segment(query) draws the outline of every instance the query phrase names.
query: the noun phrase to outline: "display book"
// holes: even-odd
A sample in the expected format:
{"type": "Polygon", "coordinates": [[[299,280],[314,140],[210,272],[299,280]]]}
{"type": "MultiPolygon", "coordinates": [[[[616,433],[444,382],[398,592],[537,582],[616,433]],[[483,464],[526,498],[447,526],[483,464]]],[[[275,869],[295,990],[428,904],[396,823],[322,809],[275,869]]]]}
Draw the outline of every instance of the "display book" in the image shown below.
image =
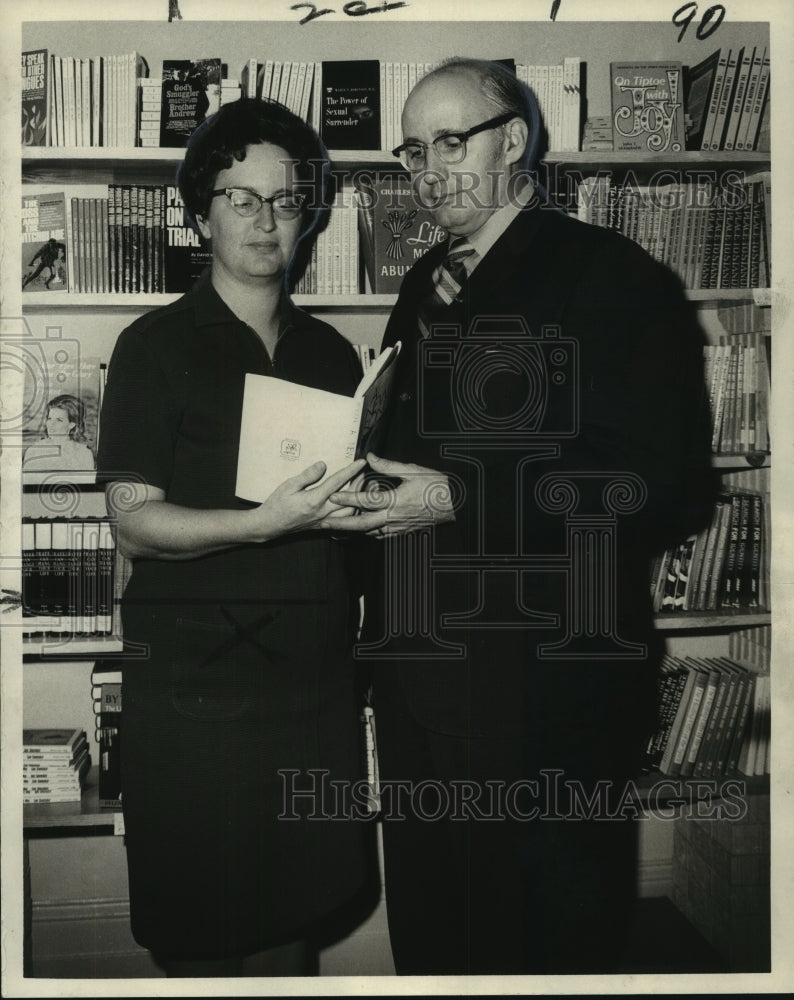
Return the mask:
{"type": "Polygon", "coordinates": [[[742,47],[726,47],[716,50],[687,71],[687,104],[690,115],[690,125],[687,135],[687,149],[712,151],[723,150],[750,151],[768,147],[767,125],[770,85],[770,67],[769,48],[764,45],[746,45],[742,47]]]}
{"type": "Polygon", "coordinates": [[[645,747],[643,769],[647,772],[659,771],[671,777],[714,778],[730,775],[761,776],[769,774],[770,734],[770,679],[768,673],[756,671],[726,657],[673,657],[668,655],[663,659],[657,679],[658,726],[645,747]]]}
{"type": "Polygon", "coordinates": [[[384,413],[388,404],[401,346],[399,342],[382,352],[366,370],[352,397],[290,382],[274,377],[247,373],[245,380],[235,494],[243,499],[262,503],[282,482],[320,460],[326,464],[326,475],[336,472],[377,447],[384,413]]]}
{"type": "Polygon", "coordinates": [[[702,176],[692,181],[684,179],[661,182],[641,183],[632,169],[618,176],[607,169],[580,179],[576,184],[576,209],[578,217],[583,221],[619,231],[640,245],[657,260],[674,270],[688,289],[740,289],[769,287],[771,280],[771,172],[764,170],[719,177],[702,176]]]}
{"type": "Polygon", "coordinates": [[[120,766],[122,719],[122,669],[117,662],[106,660],[97,660],[92,668],[91,679],[91,694],[95,725],[94,738],[98,746],[98,785],[99,805],[101,809],[119,810],[121,806],[121,779],[120,766]]]}
{"type": "Polygon", "coordinates": [[[23,728],[23,803],[30,804],[80,801],[86,776],[92,765],[86,731],[78,728],[44,728],[23,728]]]}

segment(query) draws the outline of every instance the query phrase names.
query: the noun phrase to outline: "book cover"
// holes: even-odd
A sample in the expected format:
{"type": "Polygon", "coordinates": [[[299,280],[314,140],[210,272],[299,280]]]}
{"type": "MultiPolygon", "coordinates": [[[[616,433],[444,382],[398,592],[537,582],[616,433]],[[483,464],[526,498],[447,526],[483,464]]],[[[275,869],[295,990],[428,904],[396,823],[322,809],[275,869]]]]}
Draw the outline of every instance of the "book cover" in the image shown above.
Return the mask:
{"type": "Polygon", "coordinates": [[[685,113],[689,121],[686,133],[686,150],[700,150],[703,140],[708,116],[718,79],[718,69],[721,51],[717,49],[695,66],[686,69],[684,74],[685,97],[684,101],[685,113]]]}
{"type": "Polygon", "coordinates": [[[101,362],[97,357],[82,356],[76,341],[65,338],[38,339],[30,348],[30,362],[26,368],[23,390],[23,473],[92,471],[95,467],[101,362]]]}
{"type": "Polygon", "coordinates": [[[68,286],[68,261],[66,237],[66,198],[63,192],[23,195],[21,204],[22,280],[22,291],[66,291],[68,286]]]}
{"type": "Polygon", "coordinates": [[[677,705],[675,714],[659,764],[659,770],[665,774],[671,773],[674,754],[678,746],[680,738],[698,676],[698,672],[691,663],[683,663],[682,668],[686,677],[683,690],[677,705]]]}
{"type": "Polygon", "coordinates": [[[185,146],[188,138],[200,123],[220,108],[221,61],[218,57],[193,60],[164,60],[162,66],[160,137],[160,147],[180,148],[185,146]]]}
{"type": "Polygon", "coordinates": [[[320,135],[329,149],[370,149],[375,150],[380,148],[380,66],[378,60],[359,60],[323,61],[321,71],[322,106],[320,110],[320,135]]]}
{"type": "Polygon", "coordinates": [[[163,228],[163,264],[164,292],[181,293],[190,289],[194,283],[211,261],[211,253],[208,242],[203,239],[197,230],[192,227],[187,216],[183,201],[176,186],[167,185],[162,190],[163,228]]]}
{"type": "Polygon", "coordinates": [[[685,148],[685,135],[683,101],[683,66],[677,62],[659,62],[637,63],[611,63],[611,78],[613,145],[615,151],[635,151],[649,153],[679,153],[685,148]]]}
{"type": "Polygon", "coordinates": [[[752,64],[755,57],[755,48],[747,46],[742,50],[742,57],[737,66],[736,83],[726,123],[725,134],[723,138],[723,149],[728,150],[734,150],[736,143],[736,139],[744,110],[745,102],[749,83],[752,64]]]}
{"type": "Polygon", "coordinates": [[[50,113],[49,100],[49,62],[47,49],[21,52],[21,146],[45,146],[49,144],[49,117],[50,113]]]}
{"type": "Polygon", "coordinates": [[[724,138],[731,109],[737,80],[737,71],[743,57],[744,49],[734,49],[727,49],[724,81],[720,93],[713,131],[711,135],[709,147],[712,151],[723,149],[724,138]]]}
{"type": "Polygon", "coordinates": [[[434,220],[430,212],[416,202],[409,180],[400,175],[381,175],[358,180],[359,230],[364,264],[372,291],[376,294],[394,294],[399,290],[403,277],[416,260],[420,259],[430,248],[446,240],[447,234],[434,220]]]}
{"type": "Polygon", "coordinates": [[[80,744],[86,740],[85,729],[67,727],[59,728],[40,727],[42,728],[23,728],[23,752],[38,750],[52,752],[57,756],[62,756],[70,759],[80,744]]]}
{"type": "Polygon", "coordinates": [[[379,423],[387,404],[400,347],[398,343],[384,352],[365,374],[352,397],[289,382],[282,379],[248,373],[245,380],[236,486],[236,494],[243,499],[262,502],[283,482],[317,461],[325,461],[329,475],[376,448],[379,423]]]}

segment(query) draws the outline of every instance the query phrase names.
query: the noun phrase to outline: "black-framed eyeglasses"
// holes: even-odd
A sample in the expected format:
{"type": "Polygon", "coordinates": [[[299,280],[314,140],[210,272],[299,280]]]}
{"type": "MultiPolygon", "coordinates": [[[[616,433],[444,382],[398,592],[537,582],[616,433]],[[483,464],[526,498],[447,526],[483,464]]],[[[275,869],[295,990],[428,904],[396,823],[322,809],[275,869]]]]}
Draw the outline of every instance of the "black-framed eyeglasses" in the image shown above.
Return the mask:
{"type": "Polygon", "coordinates": [[[251,217],[258,213],[264,204],[270,205],[275,218],[282,220],[293,220],[301,213],[307,196],[298,192],[282,192],[270,197],[266,197],[246,188],[225,188],[212,191],[210,197],[226,196],[232,207],[237,214],[243,217],[251,217]]]}
{"type": "Polygon", "coordinates": [[[504,124],[516,117],[514,111],[490,119],[462,132],[451,132],[440,135],[430,144],[415,140],[408,141],[392,150],[392,154],[400,159],[404,166],[411,170],[422,169],[427,162],[427,150],[431,144],[440,160],[449,164],[459,163],[465,158],[467,150],[466,144],[468,139],[477,134],[504,124]]]}

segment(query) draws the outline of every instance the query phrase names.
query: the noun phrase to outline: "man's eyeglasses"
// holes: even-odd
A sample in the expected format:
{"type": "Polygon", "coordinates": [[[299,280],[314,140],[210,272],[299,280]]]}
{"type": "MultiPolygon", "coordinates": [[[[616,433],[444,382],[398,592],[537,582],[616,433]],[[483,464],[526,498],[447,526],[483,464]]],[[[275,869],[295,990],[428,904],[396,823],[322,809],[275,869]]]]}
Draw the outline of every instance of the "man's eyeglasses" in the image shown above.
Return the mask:
{"type": "Polygon", "coordinates": [[[476,134],[505,124],[517,116],[513,111],[488,120],[465,131],[444,133],[429,144],[416,140],[406,142],[392,150],[392,154],[400,159],[404,166],[410,170],[422,169],[426,164],[428,147],[432,145],[439,159],[448,164],[460,163],[465,158],[467,150],[466,141],[476,134]]]}
{"type": "Polygon", "coordinates": [[[257,214],[264,204],[270,204],[275,219],[284,220],[293,220],[301,213],[307,196],[296,192],[283,192],[270,197],[265,197],[253,191],[242,188],[226,188],[212,191],[210,197],[226,196],[232,207],[237,214],[243,217],[251,217],[257,214]]]}

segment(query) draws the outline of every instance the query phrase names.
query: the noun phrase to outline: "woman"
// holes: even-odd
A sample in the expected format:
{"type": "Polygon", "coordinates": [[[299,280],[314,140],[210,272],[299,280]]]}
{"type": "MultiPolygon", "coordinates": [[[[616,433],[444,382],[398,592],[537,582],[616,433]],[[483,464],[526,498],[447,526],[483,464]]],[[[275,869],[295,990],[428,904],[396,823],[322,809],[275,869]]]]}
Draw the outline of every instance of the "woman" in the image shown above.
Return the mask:
{"type": "Polygon", "coordinates": [[[321,141],[305,123],[277,103],[246,99],[223,107],[192,134],[178,180],[185,206],[212,247],[212,266],[181,300],[140,318],[121,334],[109,365],[98,461],[110,508],[118,518],[119,547],[134,563],[123,604],[124,639],[131,658],[124,663],[122,782],[133,935],[174,975],[223,975],[305,971],[305,967],[256,965],[256,955],[300,940],[362,887],[367,870],[366,823],[323,821],[311,796],[284,802],[291,789],[311,788],[318,769],[341,781],[358,781],[361,759],[351,653],[353,615],[342,546],[329,530],[344,513],[327,498],[361,469],[360,461],[325,478],[322,462],[298,472],[258,507],[234,495],[244,376],[249,371],[352,395],[360,373],[353,349],[333,328],[292,306],[285,281],[296,247],[317,225],[328,163],[321,141]]]}
{"type": "Polygon", "coordinates": [[[70,394],[62,394],[51,399],[48,403],[44,437],[26,450],[23,465],[24,471],[50,470],[65,471],[94,470],[94,455],[86,442],[85,427],[85,406],[79,398],[70,394]]]}

